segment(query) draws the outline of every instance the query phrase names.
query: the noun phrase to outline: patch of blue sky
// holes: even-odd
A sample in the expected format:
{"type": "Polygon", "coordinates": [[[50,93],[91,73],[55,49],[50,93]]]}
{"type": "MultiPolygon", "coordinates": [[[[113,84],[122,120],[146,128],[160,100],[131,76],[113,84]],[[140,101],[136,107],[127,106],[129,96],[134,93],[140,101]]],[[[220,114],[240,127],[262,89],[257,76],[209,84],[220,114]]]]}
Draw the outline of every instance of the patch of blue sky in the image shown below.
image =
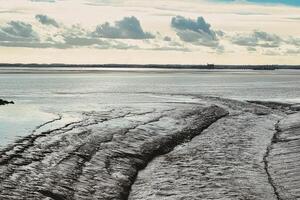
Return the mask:
{"type": "MultiPolygon", "coordinates": [[[[300,6],[300,0],[245,0],[251,3],[268,4],[281,4],[293,6],[300,6]]],[[[238,2],[240,0],[216,0],[214,1],[225,2],[236,2],[234,1],[238,2]]]]}

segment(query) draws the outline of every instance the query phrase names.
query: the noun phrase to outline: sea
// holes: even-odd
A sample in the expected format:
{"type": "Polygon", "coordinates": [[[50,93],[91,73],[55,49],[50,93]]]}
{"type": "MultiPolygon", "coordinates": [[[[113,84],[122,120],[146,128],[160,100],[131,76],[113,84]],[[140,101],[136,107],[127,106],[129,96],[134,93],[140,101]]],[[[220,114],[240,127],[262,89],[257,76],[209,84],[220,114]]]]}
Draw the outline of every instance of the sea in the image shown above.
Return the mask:
{"type": "Polygon", "coordinates": [[[15,104],[0,106],[0,148],[4,147],[18,138],[30,134],[42,124],[54,119],[63,114],[65,120],[71,120],[76,118],[78,113],[96,111],[109,106],[117,106],[121,107],[142,105],[155,107],[156,104],[175,102],[192,102],[199,95],[219,97],[241,100],[252,100],[275,101],[293,103],[300,103],[300,70],[198,70],[176,69],[138,69],[74,68],[36,68],[32,69],[22,68],[2,68],[0,70],[0,98],[15,102],[15,104]]]}

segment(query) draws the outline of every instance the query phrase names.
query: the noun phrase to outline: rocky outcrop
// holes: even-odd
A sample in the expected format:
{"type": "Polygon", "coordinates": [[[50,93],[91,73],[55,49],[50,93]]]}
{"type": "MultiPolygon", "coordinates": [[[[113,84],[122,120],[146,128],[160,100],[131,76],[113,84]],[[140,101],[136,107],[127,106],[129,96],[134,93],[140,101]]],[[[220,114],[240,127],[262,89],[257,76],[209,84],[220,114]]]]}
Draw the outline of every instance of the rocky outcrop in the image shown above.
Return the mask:
{"type": "Polygon", "coordinates": [[[12,101],[8,101],[1,99],[0,100],[0,105],[13,104],[15,103],[12,101]]]}

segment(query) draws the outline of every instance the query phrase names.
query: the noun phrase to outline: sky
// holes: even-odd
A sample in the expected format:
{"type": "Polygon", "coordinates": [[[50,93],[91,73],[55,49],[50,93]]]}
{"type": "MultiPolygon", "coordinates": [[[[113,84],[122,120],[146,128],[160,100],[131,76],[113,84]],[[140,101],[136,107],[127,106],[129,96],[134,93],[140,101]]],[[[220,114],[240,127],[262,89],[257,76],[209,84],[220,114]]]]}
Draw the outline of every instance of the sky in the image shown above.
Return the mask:
{"type": "Polygon", "coordinates": [[[124,64],[205,64],[209,63],[220,64],[300,64],[300,0],[294,0],[150,0],[12,0],[0,0],[0,63],[57,63],[80,64],[109,64],[113,63],[124,64]]]}
{"type": "MultiPolygon", "coordinates": [[[[248,2],[256,3],[265,4],[278,4],[296,6],[300,6],[300,1],[298,0],[248,0],[248,2]]],[[[238,2],[235,0],[222,0],[225,2],[238,2]]]]}

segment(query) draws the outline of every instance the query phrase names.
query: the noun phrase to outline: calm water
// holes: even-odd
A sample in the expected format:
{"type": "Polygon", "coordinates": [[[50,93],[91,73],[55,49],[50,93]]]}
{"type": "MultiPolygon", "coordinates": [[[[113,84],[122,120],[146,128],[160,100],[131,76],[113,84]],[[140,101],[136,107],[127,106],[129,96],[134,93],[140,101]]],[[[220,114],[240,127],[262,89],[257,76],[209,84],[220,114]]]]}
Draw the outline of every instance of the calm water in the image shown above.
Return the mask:
{"type": "Polygon", "coordinates": [[[131,71],[127,72],[113,71],[110,72],[106,71],[94,73],[63,73],[23,74],[18,73],[2,74],[0,69],[0,98],[15,101],[16,105],[0,106],[0,145],[4,145],[19,136],[28,134],[38,125],[56,117],[58,113],[66,113],[71,115],[77,112],[96,110],[104,106],[115,105],[129,105],[144,104],[152,105],[156,103],[167,101],[188,101],[192,100],[183,96],[172,96],[167,94],[196,94],[218,96],[243,100],[268,100],[300,103],[300,70],[254,71],[202,71],[188,70],[179,72],[167,70],[157,71],[145,70],[147,71],[131,71]]]}

